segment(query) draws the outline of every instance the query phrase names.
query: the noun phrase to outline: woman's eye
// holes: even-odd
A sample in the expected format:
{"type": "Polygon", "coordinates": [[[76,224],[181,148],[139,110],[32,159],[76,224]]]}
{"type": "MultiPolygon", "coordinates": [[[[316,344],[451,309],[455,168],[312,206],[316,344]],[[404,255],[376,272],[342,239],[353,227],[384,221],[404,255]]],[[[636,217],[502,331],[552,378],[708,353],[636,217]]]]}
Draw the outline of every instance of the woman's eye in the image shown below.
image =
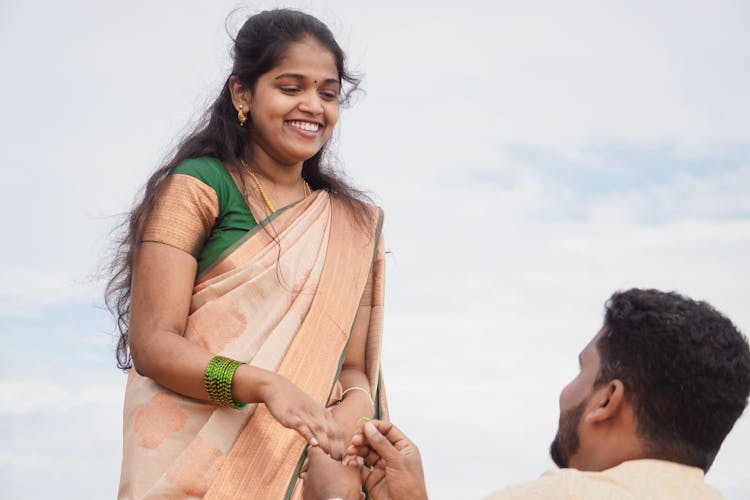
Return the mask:
{"type": "Polygon", "coordinates": [[[281,91],[287,94],[294,94],[300,91],[301,90],[297,87],[281,87],[281,91]]]}
{"type": "Polygon", "coordinates": [[[332,101],[333,100],[337,100],[338,98],[338,94],[332,91],[323,91],[325,92],[321,92],[321,97],[322,95],[323,99],[332,101]]]}

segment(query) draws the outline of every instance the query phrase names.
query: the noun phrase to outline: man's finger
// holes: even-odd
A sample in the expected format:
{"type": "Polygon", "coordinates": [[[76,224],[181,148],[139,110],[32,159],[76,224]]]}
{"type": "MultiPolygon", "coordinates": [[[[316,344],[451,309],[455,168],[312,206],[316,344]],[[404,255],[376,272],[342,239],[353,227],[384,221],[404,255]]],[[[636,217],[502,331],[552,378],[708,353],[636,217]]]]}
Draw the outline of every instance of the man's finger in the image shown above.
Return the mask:
{"type": "Polygon", "coordinates": [[[355,447],[354,445],[350,446],[347,450],[347,457],[354,457],[358,456],[363,458],[372,452],[371,446],[365,445],[355,447]]]}
{"type": "Polygon", "coordinates": [[[356,459],[364,460],[369,467],[376,467],[385,468],[385,462],[381,456],[375,451],[374,451],[369,447],[365,446],[358,449],[357,452],[357,458],[348,458],[345,463],[350,464],[354,461],[356,464],[356,459]]]}
{"type": "Polygon", "coordinates": [[[372,422],[379,432],[384,435],[389,442],[395,446],[400,442],[411,443],[404,433],[390,422],[378,420],[373,420],[372,422]]]}
{"type": "MultiPolygon", "coordinates": [[[[363,427],[363,431],[371,448],[387,461],[396,460],[399,458],[399,453],[394,447],[390,440],[380,432],[372,422],[368,421],[363,427]]],[[[388,433],[388,437],[390,438],[394,428],[393,426],[388,433]]]]}
{"type": "Polygon", "coordinates": [[[363,484],[364,484],[368,491],[372,492],[380,482],[384,480],[385,476],[385,471],[382,469],[374,469],[362,468],[360,471],[360,477],[363,484]]]}
{"type": "Polygon", "coordinates": [[[353,436],[351,440],[351,444],[355,446],[360,446],[364,444],[365,443],[365,439],[361,431],[361,430],[356,433],[353,436]]]}

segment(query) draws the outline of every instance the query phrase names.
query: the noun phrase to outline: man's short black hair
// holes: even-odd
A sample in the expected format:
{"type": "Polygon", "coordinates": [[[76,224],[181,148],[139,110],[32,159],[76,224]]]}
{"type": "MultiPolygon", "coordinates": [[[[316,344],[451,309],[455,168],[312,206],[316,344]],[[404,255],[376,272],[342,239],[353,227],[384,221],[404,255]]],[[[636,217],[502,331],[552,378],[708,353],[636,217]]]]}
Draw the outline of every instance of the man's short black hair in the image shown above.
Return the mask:
{"type": "Polygon", "coordinates": [[[616,293],[607,301],[603,333],[597,345],[602,364],[596,386],[616,378],[622,381],[631,398],[637,421],[638,432],[648,445],[650,457],[678,462],[708,471],[724,439],[746,407],[750,390],[750,351],[747,341],[731,321],[705,302],[695,301],[677,294],[651,290],[632,289],[616,293]]]}

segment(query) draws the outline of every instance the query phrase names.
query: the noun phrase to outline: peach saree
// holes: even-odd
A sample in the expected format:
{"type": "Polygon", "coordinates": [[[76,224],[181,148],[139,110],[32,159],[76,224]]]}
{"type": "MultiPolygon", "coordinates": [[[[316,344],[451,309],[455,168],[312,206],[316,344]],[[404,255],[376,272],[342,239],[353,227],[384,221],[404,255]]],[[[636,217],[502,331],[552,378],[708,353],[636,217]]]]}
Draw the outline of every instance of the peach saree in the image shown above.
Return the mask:
{"type": "MultiPolygon", "coordinates": [[[[387,405],[380,375],[380,352],[383,305],[383,283],[382,212],[372,209],[369,233],[359,228],[345,204],[321,190],[300,202],[274,214],[240,240],[199,277],[193,293],[185,337],[212,352],[281,373],[324,405],[329,400],[337,379],[355,317],[365,312],[370,316],[366,354],[367,376],[381,417],[387,417],[387,405]]],[[[119,498],[269,498],[290,498],[306,443],[299,434],[278,424],[261,403],[239,410],[180,396],[131,370],[127,385],[123,418],[124,442],[119,498]]]]}

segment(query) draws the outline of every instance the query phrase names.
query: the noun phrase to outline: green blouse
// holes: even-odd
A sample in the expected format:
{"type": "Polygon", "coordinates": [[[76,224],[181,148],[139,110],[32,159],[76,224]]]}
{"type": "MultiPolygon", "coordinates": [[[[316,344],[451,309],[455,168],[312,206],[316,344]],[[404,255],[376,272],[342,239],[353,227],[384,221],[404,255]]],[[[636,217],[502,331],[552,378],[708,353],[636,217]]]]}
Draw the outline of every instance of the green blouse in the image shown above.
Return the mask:
{"type": "Polygon", "coordinates": [[[170,174],[181,174],[193,177],[212,189],[216,194],[219,207],[200,207],[205,210],[219,211],[212,228],[197,256],[199,274],[218,258],[221,254],[257,224],[242,194],[231,176],[221,161],[215,158],[207,157],[201,157],[182,161],[170,174]]]}

